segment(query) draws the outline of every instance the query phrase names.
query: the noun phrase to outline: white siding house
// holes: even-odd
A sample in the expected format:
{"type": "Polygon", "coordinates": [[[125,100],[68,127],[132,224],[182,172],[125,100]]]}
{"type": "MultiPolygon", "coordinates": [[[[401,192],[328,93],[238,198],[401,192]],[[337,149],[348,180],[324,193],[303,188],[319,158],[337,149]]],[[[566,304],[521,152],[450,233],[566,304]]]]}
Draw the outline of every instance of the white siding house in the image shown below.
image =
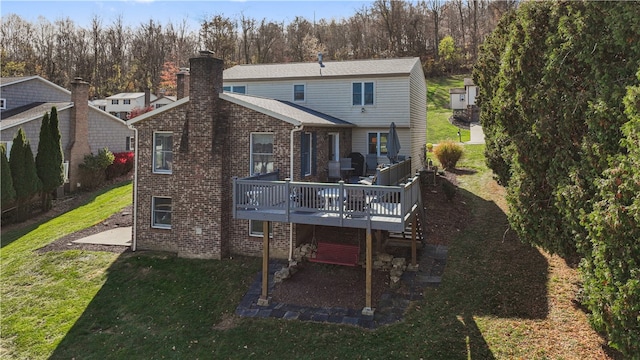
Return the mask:
{"type": "Polygon", "coordinates": [[[149,103],[158,99],[155,95],[149,93],[149,99],[145,99],[145,92],[137,92],[133,93],[121,93],[110,96],[106,98],[106,107],[105,111],[123,120],[127,120],[129,115],[134,108],[139,108],[141,109],[149,105],[149,103]]]}
{"type": "MultiPolygon", "coordinates": [[[[416,169],[420,166],[419,159],[426,140],[426,84],[419,57],[398,59],[365,60],[336,62],[325,62],[323,68],[317,63],[302,63],[251,65],[238,65],[224,71],[224,91],[234,92],[286,101],[338,118],[354,125],[352,136],[352,151],[364,154],[377,153],[379,163],[389,162],[385,154],[384,142],[391,122],[395,122],[401,143],[400,155],[412,156],[416,169]],[[382,146],[378,145],[379,138],[382,142],[382,146]]],[[[348,156],[349,149],[341,149],[341,156],[348,156]]]]}

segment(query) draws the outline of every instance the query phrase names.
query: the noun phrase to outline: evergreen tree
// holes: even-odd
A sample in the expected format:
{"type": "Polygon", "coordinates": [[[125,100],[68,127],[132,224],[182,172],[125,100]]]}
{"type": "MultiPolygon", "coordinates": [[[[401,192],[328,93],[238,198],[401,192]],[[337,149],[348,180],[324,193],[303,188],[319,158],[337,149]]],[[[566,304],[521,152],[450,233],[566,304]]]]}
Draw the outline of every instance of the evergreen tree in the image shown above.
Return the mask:
{"type": "Polygon", "coordinates": [[[1,173],[0,177],[1,183],[1,205],[3,208],[14,200],[16,196],[16,192],[13,185],[13,180],[11,175],[11,171],[8,160],[6,154],[6,150],[4,146],[0,146],[0,153],[1,151],[0,160],[0,169],[1,173]]]}
{"type": "Polygon", "coordinates": [[[38,177],[33,154],[28,140],[21,127],[13,141],[13,145],[11,151],[9,163],[14,186],[16,193],[16,200],[18,201],[17,218],[18,221],[23,221],[27,214],[30,204],[31,198],[39,192],[41,188],[41,183],[38,177]]]}
{"type": "Polygon", "coordinates": [[[42,183],[42,206],[45,211],[51,208],[51,193],[64,182],[64,171],[62,161],[63,157],[60,137],[60,133],[58,126],[57,111],[55,107],[52,107],[50,117],[48,112],[43,117],[40,132],[38,151],[36,157],[36,165],[38,176],[42,183]]]}

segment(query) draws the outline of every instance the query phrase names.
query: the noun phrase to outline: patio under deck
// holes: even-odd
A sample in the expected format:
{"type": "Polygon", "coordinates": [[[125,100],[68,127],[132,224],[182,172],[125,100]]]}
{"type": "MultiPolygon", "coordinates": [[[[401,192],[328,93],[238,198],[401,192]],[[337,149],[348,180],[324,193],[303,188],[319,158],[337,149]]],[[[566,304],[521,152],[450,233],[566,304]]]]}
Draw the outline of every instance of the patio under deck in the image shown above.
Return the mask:
{"type": "Polygon", "coordinates": [[[366,229],[366,252],[365,256],[366,268],[366,305],[361,312],[365,315],[373,315],[371,292],[373,253],[372,230],[386,230],[396,232],[403,232],[408,224],[412,222],[412,267],[416,267],[416,227],[417,218],[421,213],[421,199],[419,178],[417,176],[398,186],[383,186],[346,184],[341,181],[337,183],[320,183],[258,180],[254,179],[233,179],[233,217],[236,219],[263,220],[263,247],[262,292],[257,305],[268,305],[269,221],[366,229]]]}

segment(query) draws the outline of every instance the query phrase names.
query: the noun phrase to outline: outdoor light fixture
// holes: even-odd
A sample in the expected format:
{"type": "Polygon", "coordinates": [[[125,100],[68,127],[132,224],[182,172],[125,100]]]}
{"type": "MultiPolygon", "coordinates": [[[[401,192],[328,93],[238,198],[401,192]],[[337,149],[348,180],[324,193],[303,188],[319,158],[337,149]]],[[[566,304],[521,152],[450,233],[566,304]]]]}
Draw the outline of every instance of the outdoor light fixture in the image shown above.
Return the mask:
{"type": "Polygon", "coordinates": [[[461,133],[459,129],[457,133],[457,134],[459,138],[460,143],[461,141],[461,133]]]}

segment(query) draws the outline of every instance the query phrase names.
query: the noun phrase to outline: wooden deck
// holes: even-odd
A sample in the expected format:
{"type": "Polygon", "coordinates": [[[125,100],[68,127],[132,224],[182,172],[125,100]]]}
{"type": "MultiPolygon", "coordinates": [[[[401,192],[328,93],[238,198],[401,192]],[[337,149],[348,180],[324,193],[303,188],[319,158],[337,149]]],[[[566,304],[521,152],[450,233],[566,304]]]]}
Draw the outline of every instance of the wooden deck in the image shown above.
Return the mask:
{"type": "Polygon", "coordinates": [[[233,206],[233,216],[237,219],[244,219],[306,224],[394,231],[401,232],[412,219],[412,215],[418,208],[420,193],[418,177],[414,177],[405,184],[398,186],[379,186],[338,183],[320,183],[234,179],[233,206]]]}

